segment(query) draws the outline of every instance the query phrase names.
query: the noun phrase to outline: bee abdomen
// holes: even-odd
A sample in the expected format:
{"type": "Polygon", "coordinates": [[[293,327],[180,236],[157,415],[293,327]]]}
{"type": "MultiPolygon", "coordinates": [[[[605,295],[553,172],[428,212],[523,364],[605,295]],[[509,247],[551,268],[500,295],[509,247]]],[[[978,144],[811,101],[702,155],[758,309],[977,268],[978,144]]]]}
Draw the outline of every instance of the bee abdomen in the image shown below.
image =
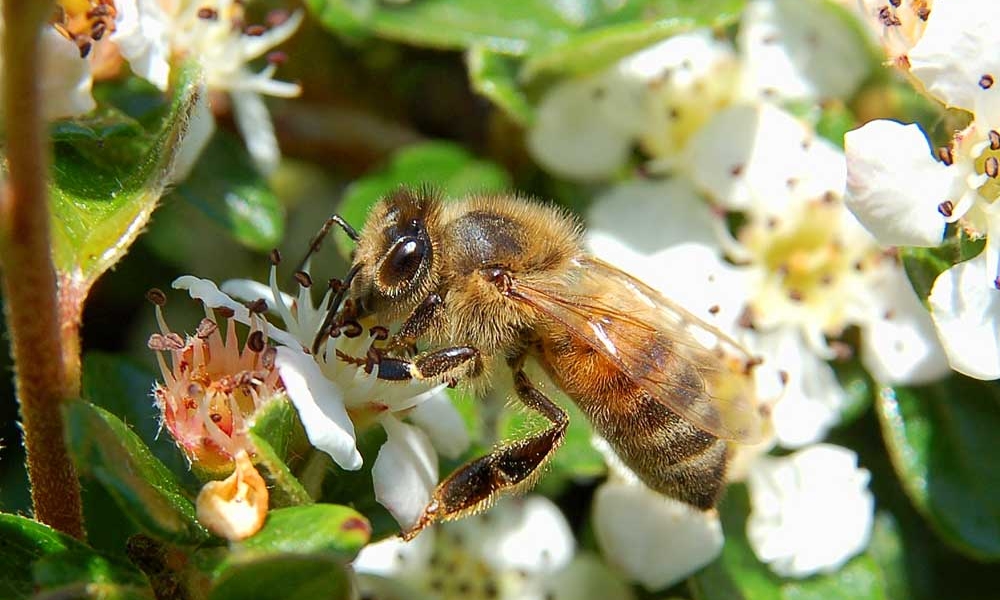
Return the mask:
{"type": "Polygon", "coordinates": [[[727,447],[725,442],[695,427],[644,393],[639,393],[630,406],[635,410],[627,418],[601,419],[599,415],[591,415],[594,425],[610,444],[624,463],[651,489],[704,510],[714,507],[724,486],[726,467],[727,447]]]}

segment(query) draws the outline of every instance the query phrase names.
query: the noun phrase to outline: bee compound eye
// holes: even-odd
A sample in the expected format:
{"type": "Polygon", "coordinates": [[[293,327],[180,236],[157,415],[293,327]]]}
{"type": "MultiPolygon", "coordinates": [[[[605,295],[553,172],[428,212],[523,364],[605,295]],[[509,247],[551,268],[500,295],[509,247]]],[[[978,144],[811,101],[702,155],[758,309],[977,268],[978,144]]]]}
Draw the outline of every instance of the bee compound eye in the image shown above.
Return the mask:
{"type": "Polygon", "coordinates": [[[414,278],[417,274],[426,254],[427,247],[424,241],[418,238],[410,237],[404,237],[397,241],[389,251],[379,270],[379,278],[381,283],[387,286],[394,287],[414,278]]]}

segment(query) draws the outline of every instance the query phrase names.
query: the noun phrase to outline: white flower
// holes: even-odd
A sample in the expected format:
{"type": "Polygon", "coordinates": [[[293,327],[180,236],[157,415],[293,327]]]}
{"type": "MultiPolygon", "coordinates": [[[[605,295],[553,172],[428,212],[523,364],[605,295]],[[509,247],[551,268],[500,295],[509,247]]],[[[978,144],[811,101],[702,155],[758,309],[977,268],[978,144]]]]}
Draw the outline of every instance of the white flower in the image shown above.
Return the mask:
{"type": "Polygon", "coordinates": [[[973,376],[991,379],[1000,377],[1000,364],[987,365],[989,356],[997,353],[1000,340],[976,338],[989,344],[988,348],[972,344],[969,336],[959,337],[964,329],[949,326],[978,320],[985,323],[998,319],[1000,314],[985,315],[980,309],[993,303],[1000,275],[1000,216],[996,201],[1000,195],[1000,132],[1000,84],[1000,39],[995,34],[994,25],[1000,17],[1000,4],[957,0],[935,4],[922,36],[907,54],[912,73],[929,92],[948,105],[968,111],[974,116],[970,126],[955,135],[950,147],[938,151],[941,162],[935,161],[919,128],[886,121],[875,121],[845,136],[849,160],[850,206],[862,222],[886,244],[937,245],[946,223],[959,223],[970,236],[987,238],[981,261],[974,270],[981,276],[977,284],[971,276],[974,267],[955,266],[940,276],[974,287],[948,296],[940,293],[932,304],[936,322],[953,368],[973,376]]]}
{"type": "Polygon", "coordinates": [[[910,67],[908,52],[920,39],[925,29],[928,16],[931,12],[934,0],[897,0],[889,3],[884,0],[836,0],[837,3],[858,16],[873,38],[881,44],[888,59],[888,63],[905,71],[910,67]]]}
{"type": "Polygon", "coordinates": [[[41,36],[41,49],[43,61],[41,65],[40,92],[43,99],[42,108],[43,117],[48,120],[78,116],[88,113],[95,108],[96,104],[91,94],[92,81],[90,62],[80,56],[80,51],[76,44],[66,38],[50,27],[44,27],[41,36]]]}
{"type": "Polygon", "coordinates": [[[644,485],[620,460],[604,439],[595,438],[593,444],[605,457],[611,472],[609,479],[598,488],[593,498],[592,521],[596,539],[607,561],[651,591],[662,589],[682,580],[711,562],[721,553],[724,538],[717,511],[702,511],[653,491],[644,485]]]}
{"type": "Polygon", "coordinates": [[[869,471],[857,467],[857,457],[852,451],[838,446],[818,444],[782,458],[761,458],[751,469],[748,480],[752,510],[747,523],[747,536],[754,551],[777,574],[788,577],[806,577],[814,574],[836,571],[849,559],[866,548],[871,534],[874,499],[868,488],[869,471]]]}
{"type": "Polygon", "coordinates": [[[409,542],[394,538],[366,546],[354,562],[355,571],[360,574],[360,588],[373,594],[389,586],[387,579],[406,586],[401,592],[421,593],[430,597],[457,597],[471,599],[550,600],[567,599],[631,599],[629,588],[592,557],[575,555],[575,541],[569,526],[558,507],[542,496],[504,499],[485,514],[435,526],[409,542]]]}
{"type": "Polygon", "coordinates": [[[117,10],[116,27],[109,40],[116,43],[123,58],[128,61],[133,72],[162,90],[167,89],[170,66],[170,24],[167,16],[157,0],[116,0],[115,6],[117,10]]]}
{"type": "Polygon", "coordinates": [[[468,447],[469,441],[464,424],[442,389],[444,385],[432,385],[421,382],[391,382],[377,379],[377,370],[370,374],[360,367],[343,361],[338,355],[364,357],[371,340],[366,335],[328,337],[315,356],[309,350],[323,322],[332,294],[328,289],[319,305],[314,305],[309,285],[300,284],[297,297],[291,297],[277,289],[277,268],[272,266],[269,286],[246,280],[233,280],[224,283],[221,290],[210,281],[185,275],[174,282],[174,287],[184,289],[210,307],[230,309],[237,320],[248,322],[250,311],[233,297],[251,301],[264,299],[268,309],[282,318],[284,330],[271,324],[264,333],[283,346],[277,349],[276,365],[289,397],[296,408],[311,443],[328,454],[344,469],[355,470],[362,466],[362,458],[356,447],[355,426],[365,427],[378,422],[389,435],[372,468],[376,497],[406,529],[415,523],[438,482],[437,452],[455,459],[468,447]],[[400,420],[411,414],[418,426],[409,425],[400,420]]]}
{"type": "Polygon", "coordinates": [[[854,24],[826,0],[755,0],[748,3],[742,15],[737,41],[742,61],[740,73],[741,96],[746,99],[781,100],[812,100],[850,97],[868,73],[870,59],[862,37],[854,24]]]}
{"type": "MultiPolygon", "coordinates": [[[[930,322],[894,256],[884,253],[839,201],[845,183],[843,154],[780,109],[766,106],[734,106],[722,111],[691,138],[686,158],[692,182],[717,204],[714,210],[701,204],[689,184],[677,179],[664,182],[630,182],[614,188],[594,203],[588,240],[592,251],[657,288],[696,315],[729,333],[772,368],[783,371],[787,384],[773,411],[774,430],[781,445],[796,447],[820,440],[838,420],[847,399],[827,361],[837,354],[827,342],[853,324],[862,328],[862,360],[871,373],[885,383],[926,382],[945,374],[947,367],[930,322]],[[742,212],[742,224],[730,234],[721,209],[742,212]]],[[[762,381],[760,397],[775,398],[774,386],[762,381]]]]}

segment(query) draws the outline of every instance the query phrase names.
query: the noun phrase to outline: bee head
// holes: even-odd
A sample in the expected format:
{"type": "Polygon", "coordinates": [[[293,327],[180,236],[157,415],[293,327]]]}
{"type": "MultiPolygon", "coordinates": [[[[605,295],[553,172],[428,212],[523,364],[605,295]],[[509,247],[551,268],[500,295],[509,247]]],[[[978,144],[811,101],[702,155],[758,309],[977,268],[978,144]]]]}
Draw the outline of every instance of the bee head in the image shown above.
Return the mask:
{"type": "Polygon", "coordinates": [[[435,249],[427,227],[436,219],[439,203],[438,199],[432,192],[400,188],[374,206],[360,234],[354,260],[359,272],[352,282],[351,295],[357,303],[361,314],[390,313],[390,318],[408,313],[428,294],[436,277],[435,268],[435,249]]]}

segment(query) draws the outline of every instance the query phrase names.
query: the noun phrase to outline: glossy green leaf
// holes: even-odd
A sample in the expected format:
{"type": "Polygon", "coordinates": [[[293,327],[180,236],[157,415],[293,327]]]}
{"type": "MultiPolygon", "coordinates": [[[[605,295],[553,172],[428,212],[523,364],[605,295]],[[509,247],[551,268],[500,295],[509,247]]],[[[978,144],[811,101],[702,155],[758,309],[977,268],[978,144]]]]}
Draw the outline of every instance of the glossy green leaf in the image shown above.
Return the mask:
{"type": "Polygon", "coordinates": [[[267,251],[277,246],[284,233],[284,211],[276,195],[265,178],[255,167],[243,143],[234,135],[218,130],[187,178],[173,192],[194,206],[227,231],[239,242],[252,249],[267,251]]]}
{"type": "Polygon", "coordinates": [[[0,598],[30,598],[37,590],[61,587],[119,583],[140,592],[146,585],[144,577],[130,565],[111,560],[99,554],[79,541],[28,518],[9,514],[0,514],[0,562],[3,566],[3,573],[0,577],[0,598]]]}
{"type": "Polygon", "coordinates": [[[369,540],[371,529],[367,519],[355,510],[344,506],[329,504],[315,504],[307,506],[300,506],[271,510],[263,528],[256,534],[239,545],[239,552],[260,553],[328,553],[338,556],[345,562],[352,560],[369,540]]]}
{"type": "Polygon", "coordinates": [[[956,375],[940,383],[918,388],[886,388],[881,391],[877,407],[884,437],[894,466],[910,499],[943,539],[960,551],[983,560],[1000,560],[1000,465],[996,460],[996,437],[1000,427],[1000,394],[994,383],[983,382],[956,375]]]}
{"type": "Polygon", "coordinates": [[[950,238],[945,244],[936,248],[902,247],[901,251],[904,267],[911,282],[919,297],[924,299],[928,297],[934,282],[938,275],[949,268],[959,260],[959,248],[957,240],[950,238]]]}
{"type": "Polygon", "coordinates": [[[292,506],[312,503],[312,498],[292,472],[287,462],[294,457],[303,456],[308,450],[308,443],[294,408],[285,396],[274,399],[259,410],[254,416],[254,422],[250,429],[249,436],[255,448],[254,463],[262,472],[271,490],[270,504],[274,507],[292,506]]]}
{"type": "Polygon", "coordinates": [[[93,477],[106,489],[126,515],[141,529],[157,538],[181,544],[199,544],[209,539],[208,533],[196,520],[194,506],[169,470],[157,460],[134,432],[113,414],[86,402],[76,401],[66,406],[67,442],[79,474],[93,477]]]}
{"type": "Polygon", "coordinates": [[[526,58],[520,74],[521,79],[530,80],[542,74],[575,75],[595,72],[609,66],[620,59],[671,36],[701,27],[716,28],[734,23],[745,4],[745,0],[660,0],[662,1],[628,3],[605,24],[580,32],[565,40],[533,52],[526,58]]]}
{"type": "Polygon", "coordinates": [[[270,490],[270,505],[276,507],[292,506],[312,503],[312,498],[284,461],[280,457],[279,453],[273,449],[266,440],[251,432],[249,437],[255,448],[253,462],[260,470],[267,483],[270,490]]]}
{"type": "Polygon", "coordinates": [[[745,527],[750,504],[744,486],[732,486],[719,507],[726,539],[722,554],[718,559],[689,579],[689,588],[697,600],[888,600],[882,572],[875,560],[868,554],[857,555],[834,574],[816,575],[802,580],[784,579],[776,575],[757,559],[746,538],[745,527]]]}
{"type": "Polygon", "coordinates": [[[76,293],[82,300],[93,281],[117,261],[144,227],[169,181],[172,166],[180,151],[196,104],[204,91],[200,70],[190,65],[176,70],[172,86],[172,98],[164,111],[152,111],[161,117],[154,119],[141,134],[135,124],[143,121],[127,122],[121,117],[116,130],[106,112],[103,125],[93,119],[76,122],[65,122],[57,127],[50,187],[53,220],[52,229],[55,265],[62,278],[64,287],[71,283],[78,288],[64,294],[76,293]]]}
{"type": "Polygon", "coordinates": [[[845,363],[837,361],[832,363],[836,376],[842,388],[846,393],[846,402],[841,409],[840,423],[843,425],[852,421],[864,414],[872,404],[875,392],[875,385],[870,376],[864,368],[859,358],[855,357],[845,363]]]}
{"type": "MultiPolygon", "coordinates": [[[[495,192],[510,189],[510,179],[506,172],[494,163],[478,159],[460,146],[447,142],[428,142],[406,148],[395,154],[386,167],[353,183],[346,192],[338,210],[339,214],[358,229],[363,224],[370,208],[383,196],[403,186],[418,188],[429,185],[449,197],[459,197],[476,192],[495,192]]],[[[350,256],[353,244],[342,231],[335,231],[334,236],[339,251],[346,257],[350,256]]]]}
{"type": "Polygon", "coordinates": [[[225,570],[220,576],[207,597],[211,600],[245,600],[249,598],[280,598],[284,600],[346,600],[352,597],[350,580],[345,568],[336,556],[325,554],[274,554],[239,562],[225,570]]]}
{"type": "Polygon", "coordinates": [[[55,142],[74,142],[81,141],[105,143],[112,142],[117,138],[144,138],[147,134],[139,122],[123,112],[113,107],[104,106],[91,113],[78,118],[58,121],[51,126],[50,138],[55,142]]]}
{"type": "Polygon", "coordinates": [[[488,49],[482,46],[475,46],[468,51],[466,57],[471,85],[476,91],[490,100],[504,111],[514,122],[524,126],[530,123],[533,115],[533,109],[529,99],[517,81],[518,62],[514,58],[488,49]]]}
{"type": "Polygon", "coordinates": [[[379,450],[386,440],[385,430],[381,427],[373,427],[359,433],[357,446],[364,459],[362,468],[356,471],[345,471],[336,466],[327,454],[317,451],[316,456],[316,467],[322,469],[325,476],[322,481],[319,502],[349,506],[367,518],[371,528],[371,540],[376,541],[399,532],[399,525],[386,509],[375,500],[373,483],[371,471],[379,450]]]}

